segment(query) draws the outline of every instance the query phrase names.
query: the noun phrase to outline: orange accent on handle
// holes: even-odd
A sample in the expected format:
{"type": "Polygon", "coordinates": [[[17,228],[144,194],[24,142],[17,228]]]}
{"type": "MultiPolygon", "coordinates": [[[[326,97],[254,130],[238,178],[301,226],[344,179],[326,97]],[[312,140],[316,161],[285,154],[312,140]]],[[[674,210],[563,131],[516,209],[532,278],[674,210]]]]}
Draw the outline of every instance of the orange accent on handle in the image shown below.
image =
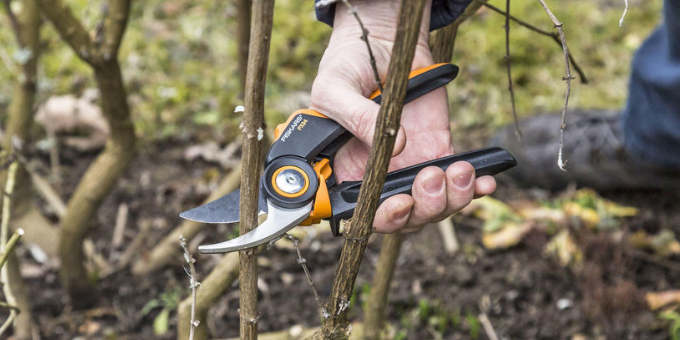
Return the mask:
{"type": "Polygon", "coordinates": [[[303,114],[315,116],[323,118],[328,118],[328,117],[317,111],[310,109],[301,109],[292,113],[284,123],[278,124],[274,130],[274,136],[276,141],[284,131],[288,125],[297,114],[303,114]]]}
{"type": "MultiPolygon", "coordinates": [[[[437,63],[439,64],[435,64],[425,67],[421,68],[411,71],[408,78],[410,79],[426,72],[444,65],[446,65],[449,63],[437,63]]],[[[381,93],[379,89],[375,91],[368,97],[372,100],[377,97],[381,94],[381,93]]]]}
{"type": "Polygon", "coordinates": [[[277,169],[273,174],[271,180],[273,189],[280,195],[284,197],[291,198],[299,197],[306,193],[309,187],[309,179],[306,173],[301,169],[295,166],[287,165],[288,166],[283,166],[277,169]],[[305,184],[302,190],[298,192],[293,194],[287,193],[283,191],[278,187],[276,182],[276,178],[281,171],[291,169],[295,170],[301,174],[302,174],[305,180],[305,184]]]}
{"type": "Polygon", "coordinates": [[[305,226],[307,226],[318,223],[323,219],[331,217],[332,211],[328,189],[326,185],[326,180],[332,175],[332,170],[329,160],[324,158],[314,164],[314,169],[319,179],[319,183],[313,209],[308,218],[299,224],[305,226]]]}

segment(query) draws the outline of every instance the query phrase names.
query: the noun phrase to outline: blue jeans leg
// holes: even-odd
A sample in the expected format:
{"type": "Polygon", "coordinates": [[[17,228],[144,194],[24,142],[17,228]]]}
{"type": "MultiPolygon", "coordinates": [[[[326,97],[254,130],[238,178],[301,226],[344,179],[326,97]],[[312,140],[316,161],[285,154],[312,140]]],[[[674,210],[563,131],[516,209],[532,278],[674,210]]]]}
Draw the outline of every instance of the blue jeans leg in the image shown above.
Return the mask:
{"type": "Polygon", "coordinates": [[[680,0],[664,0],[664,21],[647,39],[636,53],[633,61],[627,106],[623,115],[624,138],[627,151],[643,160],[663,167],[680,168],[680,0]]]}

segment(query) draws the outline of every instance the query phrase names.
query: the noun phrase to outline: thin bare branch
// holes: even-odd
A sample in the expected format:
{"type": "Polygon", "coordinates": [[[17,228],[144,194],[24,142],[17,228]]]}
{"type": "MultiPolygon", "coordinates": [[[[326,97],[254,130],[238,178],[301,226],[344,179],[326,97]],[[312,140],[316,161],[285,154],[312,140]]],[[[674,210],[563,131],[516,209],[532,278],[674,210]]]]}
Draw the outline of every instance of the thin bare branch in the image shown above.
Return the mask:
{"type": "Polygon", "coordinates": [[[508,81],[508,88],[510,96],[512,113],[515,129],[515,134],[520,141],[522,139],[522,135],[516,110],[516,105],[515,96],[512,77],[511,64],[512,64],[510,50],[510,0],[506,0],[505,30],[505,55],[506,69],[508,81]]]}
{"type": "Polygon", "coordinates": [[[369,59],[373,73],[377,86],[381,93],[384,93],[384,89],[380,78],[375,58],[369,41],[368,36],[370,32],[365,28],[356,8],[352,6],[349,0],[342,0],[344,4],[348,7],[349,12],[353,15],[361,29],[362,33],[361,38],[365,43],[369,54],[369,59]]]}
{"type": "MultiPolygon", "coordinates": [[[[526,28],[539,34],[549,37],[561,48],[563,47],[558,34],[554,32],[550,32],[537,27],[518,18],[510,15],[510,20],[513,21],[521,26],[526,28]]],[[[580,80],[582,84],[587,84],[589,81],[585,73],[574,58],[570,52],[569,55],[569,59],[574,69],[579,75],[580,80]]],[[[484,6],[499,14],[506,16],[506,12],[486,2],[485,1],[484,6]]]]}
{"type": "Polygon", "coordinates": [[[197,273],[195,267],[195,260],[187,246],[187,240],[181,235],[179,241],[182,249],[184,258],[189,270],[185,266],[185,271],[190,280],[191,298],[190,327],[189,340],[193,340],[195,332],[196,327],[200,324],[200,320],[196,320],[196,313],[197,291],[200,283],[197,279],[197,273]]]}
{"type": "Polygon", "coordinates": [[[619,27],[622,27],[629,8],[629,0],[624,0],[624,6],[625,6],[621,16],[619,20],[619,27]]]}
{"type": "MultiPolygon", "coordinates": [[[[12,195],[15,185],[16,177],[19,166],[17,161],[12,162],[7,171],[7,175],[4,190],[6,194],[3,198],[2,203],[2,216],[0,222],[0,249],[3,253],[3,258],[8,257],[11,253],[9,250],[10,245],[7,241],[9,230],[9,225],[11,210],[12,195]]],[[[17,300],[13,292],[13,288],[10,283],[9,272],[8,266],[2,266],[0,269],[0,282],[6,300],[9,305],[17,305],[17,300]]],[[[16,310],[11,308],[9,317],[0,328],[0,336],[7,330],[18,314],[16,310]]]]}
{"type": "Polygon", "coordinates": [[[4,266],[8,259],[10,254],[14,249],[18,243],[19,239],[24,235],[24,231],[22,228],[18,228],[13,234],[7,242],[2,249],[2,253],[0,256],[0,269],[4,266]]]}
{"type": "Polygon", "coordinates": [[[563,154],[564,142],[564,136],[567,125],[566,117],[571,89],[571,81],[573,78],[570,65],[569,57],[569,53],[564,32],[563,25],[551,11],[544,0],[538,0],[541,5],[544,9],[558,31],[564,55],[565,63],[565,77],[562,79],[566,82],[565,101],[561,114],[560,135],[557,164],[562,171],[566,171],[566,161],[563,154]]]}
{"type": "Polygon", "coordinates": [[[328,318],[329,314],[324,306],[322,302],[315,284],[311,276],[311,274],[307,265],[307,260],[302,256],[301,251],[299,245],[299,239],[296,237],[289,234],[285,234],[285,237],[292,242],[296,250],[298,258],[297,260],[303,269],[307,280],[311,288],[318,306],[321,318],[322,319],[328,318]]]}

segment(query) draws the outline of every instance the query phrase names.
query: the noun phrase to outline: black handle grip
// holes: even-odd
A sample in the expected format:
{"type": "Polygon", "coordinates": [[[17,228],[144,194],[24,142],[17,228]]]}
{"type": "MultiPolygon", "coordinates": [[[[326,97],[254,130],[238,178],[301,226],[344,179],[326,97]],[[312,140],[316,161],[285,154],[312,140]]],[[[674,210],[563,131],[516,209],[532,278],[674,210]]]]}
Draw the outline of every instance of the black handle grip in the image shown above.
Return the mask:
{"type": "MultiPolygon", "coordinates": [[[[407,90],[404,101],[404,105],[438,88],[446,85],[454,79],[455,79],[459,71],[459,66],[447,63],[439,63],[426,68],[424,72],[420,70],[414,70],[419,74],[409,77],[407,85],[407,90]]],[[[372,98],[375,103],[380,104],[382,99],[382,95],[378,90],[378,95],[372,98]]]]}
{"type": "Polygon", "coordinates": [[[386,199],[397,194],[406,193],[410,194],[413,182],[418,172],[429,166],[436,166],[445,171],[452,164],[458,161],[466,161],[472,164],[475,169],[476,178],[487,175],[495,175],[516,165],[516,161],[512,155],[507,151],[501,148],[493,147],[449,156],[426,162],[392,172],[387,175],[380,199],[381,202],[386,199]]]}
{"type": "MultiPolygon", "coordinates": [[[[498,147],[492,147],[453,155],[429,161],[388,173],[380,198],[381,203],[386,199],[392,196],[403,193],[410,194],[412,189],[413,182],[418,172],[429,166],[436,166],[445,171],[450,165],[458,161],[468,161],[475,169],[476,177],[487,175],[494,175],[511,168],[517,164],[515,158],[507,151],[498,147]]],[[[337,225],[340,219],[346,219],[352,216],[358,198],[361,181],[354,181],[350,182],[344,182],[331,189],[330,195],[333,214],[331,225],[337,225]]]]}

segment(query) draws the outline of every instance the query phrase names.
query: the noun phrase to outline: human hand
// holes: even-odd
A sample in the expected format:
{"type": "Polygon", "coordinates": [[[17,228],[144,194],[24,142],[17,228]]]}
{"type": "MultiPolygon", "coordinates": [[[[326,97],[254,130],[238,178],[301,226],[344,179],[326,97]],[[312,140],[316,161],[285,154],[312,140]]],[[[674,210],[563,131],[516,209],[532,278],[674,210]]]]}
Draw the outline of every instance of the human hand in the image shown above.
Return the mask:
{"type": "MultiPolygon", "coordinates": [[[[362,179],[372,142],[379,105],[366,98],[377,88],[365,43],[360,38],[362,30],[343,4],[338,1],[331,39],[322,59],[312,90],[311,107],[340,123],[355,136],[337,152],[334,163],[334,169],[338,182],[362,179]]],[[[396,195],[384,201],[377,210],[373,226],[377,232],[413,231],[419,229],[426,223],[441,220],[465,207],[474,197],[493,193],[497,184],[492,176],[475,177],[474,168],[467,162],[455,162],[444,171],[437,167],[425,168],[416,176],[411,195],[396,195]]],[[[440,88],[409,103],[404,108],[389,171],[452,154],[446,89],[440,88]]],[[[381,80],[385,79],[397,23],[399,0],[353,0],[353,4],[369,32],[369,38],[381,80]]],[[[411,69],[423,68],[434,63],[428,45],[429,9],[431,4],[427,4],[411,69]]]]}

